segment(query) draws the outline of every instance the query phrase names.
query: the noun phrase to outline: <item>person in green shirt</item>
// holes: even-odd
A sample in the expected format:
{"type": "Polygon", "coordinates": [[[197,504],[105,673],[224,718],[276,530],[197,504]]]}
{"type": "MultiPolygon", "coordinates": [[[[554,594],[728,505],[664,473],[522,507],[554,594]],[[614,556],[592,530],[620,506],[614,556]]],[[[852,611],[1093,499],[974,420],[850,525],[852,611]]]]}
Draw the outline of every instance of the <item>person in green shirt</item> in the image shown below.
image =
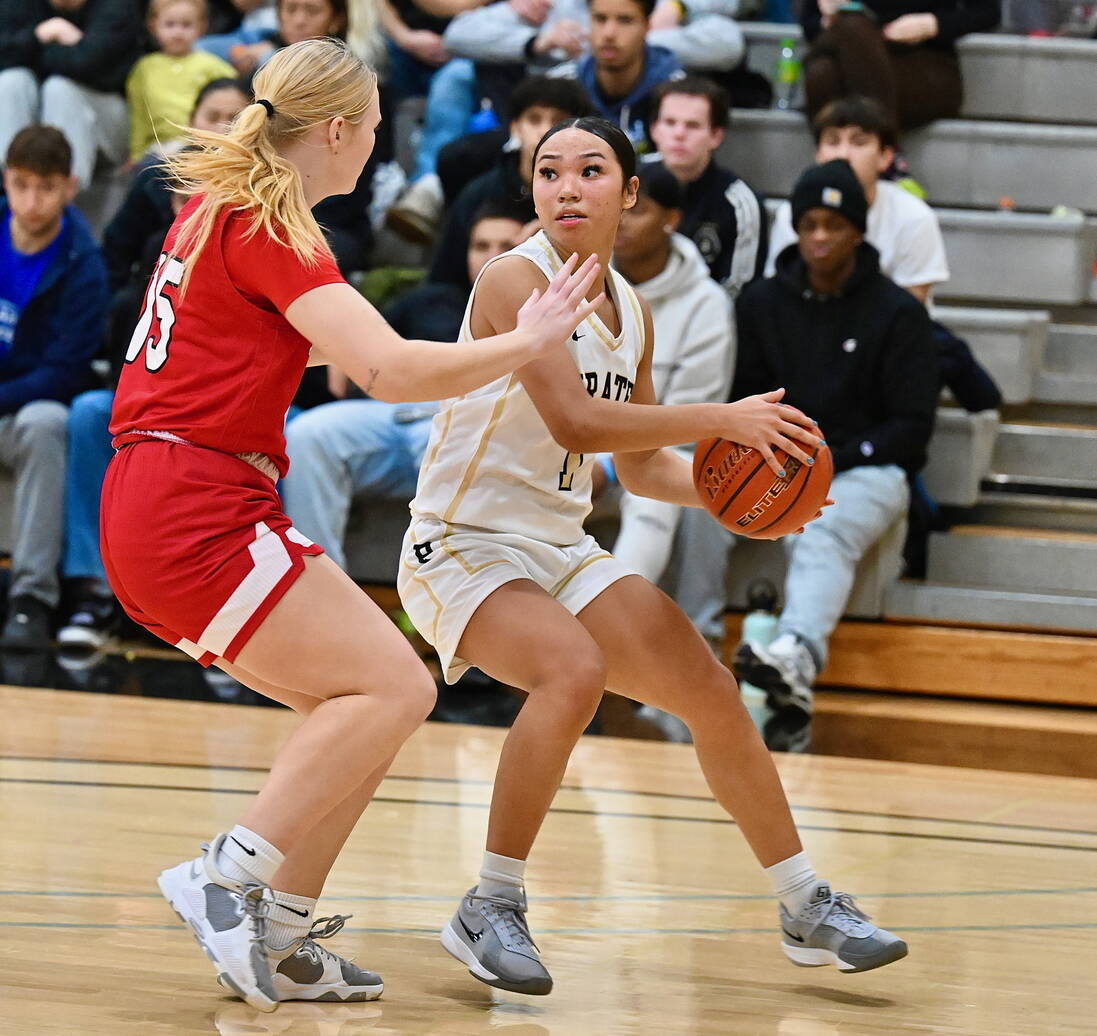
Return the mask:
{"type": "Polygon", "coordinates": [[[234,68],[216,56],[194,49],[195,42],[207,29],[207,8],[205,0],[152,0],[149,6],[148,28],[160,49],[136,61],[126,81],[126,94],[130,110],[130,159],[137,162],[146,152],[161,150],[165,144],[183,136],[198,93],[210,80],[235,76],[234,68]]]}

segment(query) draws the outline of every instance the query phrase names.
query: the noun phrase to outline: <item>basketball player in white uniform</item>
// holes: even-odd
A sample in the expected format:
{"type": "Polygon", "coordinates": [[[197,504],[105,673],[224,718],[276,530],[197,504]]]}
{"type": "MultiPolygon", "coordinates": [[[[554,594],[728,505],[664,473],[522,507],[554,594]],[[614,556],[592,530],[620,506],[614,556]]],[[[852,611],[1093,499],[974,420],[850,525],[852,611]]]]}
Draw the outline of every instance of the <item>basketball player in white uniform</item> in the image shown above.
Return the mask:
{"type": "Polygon", "coordinates": [[[689,726],[705,776],[719,803],[731,813],[775,886],[786,956],[804,966],[833,963],[845,971],[870,970],[906,956],[906,943],[869,922],[848,897],[819,880],[802,847],[772,761],[740,700],[735,682],[674,602],[584,535],[582,524],[590,509],[591,467],[598,452],[612,452],[620,482],[634,494],[700,507],[688,459],[663,447],[717,435],[758,448],[778,471],[773,446],[811,463],[799,444],[818,445],[819,431],[801,412],[780,403],[783,389],[728,404],[657,405],[651,378],[652,326],[647,306],[609,264],[621,211],[636,203],[635,154],[623,132],[600,118],[562,122],[543,138],[534,155],[533,195],[542,230],[527,242],[488,264],[477,279],[462,328],[463,341],[509,330],[530,291],[544,287],[568,255],[598,256],[603,274],[587,294],[597,306],[559,351],[446,405],[435,418],[401,558],[398,589],[411,621],[437,649],[449,683],[471,665],[530,694],[504,743],[494,789],[485,855],[479,878],[442,934],[443,946],[489,985],[527,994],[547,994],[553,986],[525,923],[524,864],[578,739],[592,718],[606,688],[677,715],[689,726]]]}

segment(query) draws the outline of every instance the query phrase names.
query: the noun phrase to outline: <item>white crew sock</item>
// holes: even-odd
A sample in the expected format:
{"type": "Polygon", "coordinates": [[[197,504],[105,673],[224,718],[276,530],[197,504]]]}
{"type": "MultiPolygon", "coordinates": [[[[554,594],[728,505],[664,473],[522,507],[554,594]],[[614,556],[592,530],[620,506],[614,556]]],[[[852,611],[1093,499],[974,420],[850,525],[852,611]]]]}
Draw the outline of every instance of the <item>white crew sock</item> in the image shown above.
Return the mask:
{"type": "Polygon", "coordinates": [[[802,851],[764,870],[773,883],[775,893],[786,909],[795,917],[810,900],[818,882],[816,872],[806,853],[802,851]]]}
{"type": "Polygon", "coordinates": [[[283,854],[275,847],[254,832],[238,824],[228,834],[222,843],[215,865],[225,877],[238,882],[257,882],[269,886],[274,875],[284,859],[283,854]]]}
{"type": "Polygon", "coordinates": [[[500,896],[514,900],[520,899],[524,888],[524,873],[526,861],[511,858],[486,851],[480,872],[477,893],[484,896],[500,896]]]}
{"type": "Polygon", "coordinates": [[[296,941],[304,938],[311,928],[317,900],[312,898],[292,895],[278,890],[272,890],[273,904],[267,918],[267,945],[276,956],[281,949],[289,949],[296,941]]]}

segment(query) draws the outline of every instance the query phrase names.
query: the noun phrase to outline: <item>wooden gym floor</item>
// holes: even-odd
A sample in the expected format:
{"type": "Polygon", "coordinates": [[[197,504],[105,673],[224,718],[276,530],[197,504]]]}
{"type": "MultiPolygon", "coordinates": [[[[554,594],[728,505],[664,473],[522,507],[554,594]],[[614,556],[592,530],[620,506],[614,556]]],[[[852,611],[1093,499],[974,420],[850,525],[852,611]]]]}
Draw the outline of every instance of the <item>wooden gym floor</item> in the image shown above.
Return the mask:
{"type": "Polygon", "coordinates": [[[557,983],[550,998],[526,998],[494,991],[474,980],[437,945],[436,933],[473,877],[482,847],[490,782],[502,730],[430,724],[402,752],[332,877],[324,911],[356,915],[332,946],[384,974],[385,998],[363,1005],[287,1005],[265,1016],[222,994],[204,959],[155,891],[154,876],[232,822],[294,718],[280,710],[0,687],[0,1030],[5,1036],[171,1034],[477,1034],[741,1033],[804,1036],[856,1033],[1036,1034],[1092,1032],[1097,965],[1097,781],[822,757],[780,757],[778,761],[808,849],[824,872],[912,945],[907,961],[858,977],[791,967],[779,952],[772,899],[739,834],[709,799],[688,746],[587,737],[578,749],[531,863],[531,924],[557,983]]]}

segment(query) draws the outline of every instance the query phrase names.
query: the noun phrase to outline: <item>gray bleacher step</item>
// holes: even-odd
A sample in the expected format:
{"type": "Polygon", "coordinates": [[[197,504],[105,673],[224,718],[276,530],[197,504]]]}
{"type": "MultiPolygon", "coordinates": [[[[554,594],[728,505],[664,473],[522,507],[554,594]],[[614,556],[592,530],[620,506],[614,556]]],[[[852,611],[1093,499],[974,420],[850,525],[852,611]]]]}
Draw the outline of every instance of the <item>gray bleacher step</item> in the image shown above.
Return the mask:
{"type": "MultiPolygon", "coordinates": [[[[1031,38],[1001,34],[972,34],[960,40],[958,46],[964,79],[963,115],[970,118],[996,118],[1097,125],[1097,42],[1081,39],[1031,38]]],[[[782,39],[793,37],[801,56],[805,49],[800,26],[757,22],[739,22],[748,43],[748,66],[773,80],[782,39]]]]}
{"type": "Polygon", "coordinates": [[[890,619],[913,619],[993,626],[1018,627],[1097,633],[1097,594],[1049,594],[997,587],[974,587],[935,581],[899,580],[887,589],[884,599],[885,616],[890,619]]]}
{"type": "MultiPolygon", "coordinates": [[[[998,121],[955,120],[940,120],[905,137],[902,148],[932,204],[997,209],[1001,198],[1009,196],[1018,208],[1043,211],[1060,204],[1097,213],[1097,180],[1091,173],[1097,158],[1097,126],[1047,126],[998,121]]],[[[767,194],[787,196],[802,170],[813,161],[814,145],[802,114],[790,111],[737,109],[733,112],[731,129],[720,155],[753,186],[767,194]]]]}
{"type": "Polygon", "coordinates": [[[1045,311],[1007,310],[986,308],[934,306],[933,316],[967,342],[978,360],[986,368],[998,385],[1006,402],[1017,403],[1029,401],[1032,397],[1036,377],[1042,366],[1050,325],[1050,314],[1045,311]]]}
{"type": "Polygon", "coordinates": [[[1097,488],[1097,428],[1072,425],[1006,423],[1000,426],[991,463],[992,472],[1009,480],[1056,487],[1097,488]]]}
{"type": "Polygon", "coordinates": [[[957,407],[938,407],[934,429],[928,448],[928,461],[922,475],[927,492],[938,503],[961,507],[971,506],[977,501],[982,481],[989,471],[999,422],[997,410],[971,413],[957,407]]]}
{"type": "Polygon", "coordinates": [[[1025,592],[1076,595],[1097,594],[1097,534],[1088,533],[973,525],[955,527],[947,533],[934,533],[930,536],[927,581],[987,588],[1011,588],[1025,592]]]}
{"type": "Polygon", "coordinates": [[[1047,344],[1044,351],[1043,369],[1048,372],[1070,374],[1085,377],[1097,377],[1097,327],[1088,325],[1054,324],[1049,328],[1047,344]]]}
{"type": "Polygon", "coordinates": [[[1097,211],[1097,179],[1091,174],[1097,157],[1097,127],[1077,125],[1043,125],[955,119],[938,121],[903,138],[903,149],[915,175],[927,190],[929,199],[936,205],[996,208],[1003,197],[1011,197],[1018,209],[1044,211],[1061,204],[1090,212],[1097,211]]]}
{"type": "Polygon", "coordinates": [[[1064,372],[1042,371],[1037,376],[1032,398],[1038,402],[1051,403],[1097,405],[1097,376],[1085,376],[1064,372]]]}
{"type": "Polygon", "coordinates": [[[1097,223],[1078,214],[1060,216],[1020,213],[968,211],[956,209],[936,209],[946,246],[952,278],[937,290],[937,299],[998,301],[1045,305],[1073,305],[1088,302],[1092,279],[1092,267],[1097,248],[1097,223]]]}
{"type": "MultiPolygon", "coordinates": [[[[942,230],[951,273],[950,280],[936,289],[935,296],[940,303],[951,305],[967,302],[1001,302],[1042,305],[1077,305],[1088,301],[1093,284],[1092,269],[1097,250],[1097,221],[1077,215],[1060,216],[951,209],[935,209],[942,230]]],[[[782,202],[770,196],[766,204],[771,219],[782,202]]]]}
{"type": "Polygon", "coordinates": [[[1047,529],[1077,532],[1097,533],[1097,500],[1031,493],[994,491],[981,493],[970,513],[970,521],[977,524],[1047,529]]]}

